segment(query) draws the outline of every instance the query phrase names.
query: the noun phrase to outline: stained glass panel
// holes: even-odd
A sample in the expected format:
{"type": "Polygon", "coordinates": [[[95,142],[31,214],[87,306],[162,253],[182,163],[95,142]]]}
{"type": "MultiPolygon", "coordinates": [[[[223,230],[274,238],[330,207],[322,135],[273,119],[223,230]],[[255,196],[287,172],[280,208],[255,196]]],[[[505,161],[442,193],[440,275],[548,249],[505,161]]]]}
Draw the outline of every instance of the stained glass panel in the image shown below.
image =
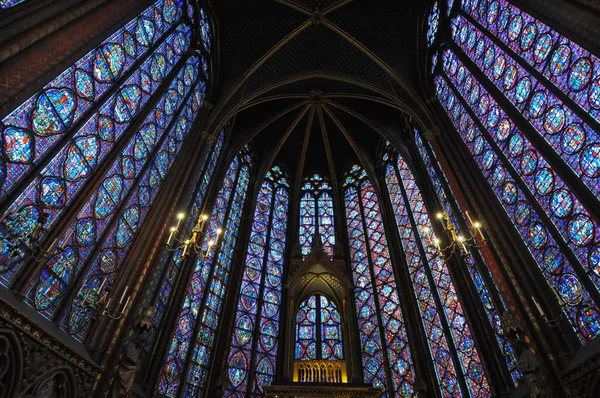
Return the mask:
{"type": "MultiPolygon", "coordinates": [[[[505,357],[507,367],[511,374],[516,385],[522,373],[518,370],[516,357],[508,338],[502,327],[500,317],[501,313],[507,311],[506,305],[502,302],[498,303],[494,302],[489,289],[495,289],[498,297],[501,301],[501,297],[497,292],[497,287],[493,284],[489,285],[486,280],[494,282],[488,264],[483,270],[479,268],[473,254],[478,249],[470,247],[466,256],[463,257],[468,267],[468,270],[478,294],[483,303],[483,307],[494,333],[500,350],[505,357]],[[487,279],[481,273],[487,273],[487,279]]],[[[430,178],[434,186],[438,197],[450,219],[454,225],[460,225],[457,217],[461,217],[464,225],[465,221],[465,217],[461,212],[459,215],[455,214],[451,199],[453,196],[450,186],[435,157],[435,153],[431,149],[427,143],[423,141],[419,132],[415,130],[415,140],[420,153],[430,178]],[[428,153],[432,154],[431,158],[428,153]],[[442,183],[442,178],[445,184],[442,183]]],[[[470,238],[471,236],[467,234],[462,235],[470,238]]],[[[478,257],[485,261],[482,255],[478,257]]]]}
{"type": "MultiPolygon", "coordinates": [[[[0,225],[0,236],[12,238],[34,237],[35,241],[42,242],[45,238],[47,230],[56,222],[90,178],[93,173],[108,156],[122,138],[134,134],[127,129],[135,118],[142,110],[153,94],[163,83],[167,75],[187,50],[190,41],[191,29],[186,25],[180,25],[130,77],[120,86],[119,90],[105,102],[54,157],[7,210],[0,225]],[[36,236],[31,235],[37,226],[36,236]]],[[[0,253],[0,267],[3,272],[0,276],[0,282],[9,286],[15,273],[23,265],[23,261],[4,255],[0,253]]],[[[105,205],[99,204],[100,219],[103,211],[112,211],[109,202],[104,201],[105,205]]],[[[172,90],[170,99],[165,102],[166,107],[176,103],[172,100],[179,95],[176,90],[172,90]]],[[[126,171],[131,169],[134,159],[130,159],[125,166],[126,171]]],[[[121,184],[115,180],[109,190],[116,189],[121,184]]],[[[138,156],[143,156],[139,149],[147,144],[140,143],[138,147],[138,156]]]]}
{"type": "MultiPolygon", "coordinates": [[[[102,240],[97,253],[89,266],[82,279],[82,285],[77,295],[67,306],[67,312],[60,318],[59,327],[81,341],[86,337],[92,320],[96,315],[96,310],[89,306],[83,304],[83,299],[90,294],[100,298],[104,293],[109,293],[136,237],[142,226],[154,200],[160,191],[165,179],[181,148],[199,109],[199,105],[194,96],[190,94],[184,107],[154,156],[151,164],[145,170],[128,197],[120,212],[118,220],[112,224],[102,240]]],[[[60,270],[50,269],[59,275],[60,270]]]]}
{"type": "Polygon", "coordinates": [[[289,185],[279,166],[274,166],[267,174],[257,199],[246,257],[245,266],[227,363],[227,373],[229,382],[224,396],[233,397],[244,395],[251,386],[252,396],[263,396],[262,386],[269,384],[275,374],[275,366],[279,325],[279,310],[281,298],[281,276],[283,269],[283,257],[285,246],[289,185]]]}
{"type": "Polygon", "coordinates": [[[345,177],[343,182],[346,206],[346,214],[351,261],[355,288],[355,299],[362,352],[362,359],[366,382],[387,390],[391,396],[415,397],[414,385],[415,373],[409,346],[395,277],[388,249],[387,240],[378,200],[373,186],[367,178],[365,170],[355,165],[350,170],[345,177]],[[391,374],[392,379],[386,382],[386,374],[391,374]],[[386,361],[390,369],[386,370],[386,361]]]}
{"type": "MultiPolygon", "coordinates": [[[[446,79],[438,76],[435,80],[437,94],[440,101],[461,138],[487,180],[496,196],[522,238],[550,286],[558,293],[566,305],[564,310],[580,340],[584,344],[596,337],[600,331],[600,316],[597,305],[593,301],[576,276],[574,266],[567,258],[531,203],[529,198],[523,191],[519,182],[515,180],[507,170],[507,166],[498,155],[471,116],[462,105],[446,79]]],[[[538,170],[534,189],[541,193],[549,193],[554,184],[554,172],[548,168],[538,170]]]]}
{"type": "MultiPolygon", "coordinates": [[[[453,53],[447,52],[444,56],[444,70],[461,99],[465,101],[484,127],[482,131],[488,139],[492,149],[483,152],[484,161],[483,168],[493,168],[497,153],[502,154],[532,196],[541,207],[564,241],[572,251],[597,289],[600,288],[600,278],[596,272],[596,264],[593,255],[600,244],[600,227],[564,181],[553,169],[544,157],[515,125],[502,109],[495,105],[495,101],[460,62],[453,53]],[[484,103],[495,106],[496,113],[502,120],[499,127],[487,127],[491,107],[481,107],[484,103]]],[[[534,246],[540,248],[546,244],[550,238],[546,227],[536,224],[527,230],[534,246]]],[[[495,168],[495,184],[502,184],[507,177],[498,174],[500,169],[495,168]]]]}
{"type": "Polygon", "coordinates": [[[251,161],[245,150],[234,159],[226,173],[224,182],[219,190],[204,240],[200,246],[199,253],[178,320],[159,384],[159,391],[168,396],[175,396],[181,385],[183,395],[196,395],[202,393],[215,336],[216,329],[221,313],[223,296],[226,291],[230,267],[237,239],[242,210],[249,182],[251,161]],[[222,236],[217,232],[221,227],[225,231],[222,236]]]}
{"type": "MultiPolygon", "coordinates": [[[[30,98],[3,119],[0,128],[4,150],[0,167],[0,199],[10,193],[32,168],[41,161],[52,148],[61,143],[76,123],[85,119],[93,105],[99,103],[116,83],[128,74],[135,64],[147,54],[181,18],[180,2],[173,0],[159,0],[104,41],[47,84],[30,98]]],[[[0,0],[0,9],[19,3],[20,1],[0,0]]]]}
{"type": "MultiPolygon", "coordinates": [[[[189,59],[151,112],[149,112],[137,133],[131,137],[130,141],[105,175],[103,181],[91,195],[69,227],[59,239],[56,248],[50,255],[50,260],[34,282],[30,285],[26,295],[27,302],[47,317],[51,317],[63,297],[68,291],[72,281],[76,279],[88,257],[104,237],[104,232],[115,215],[117,210],[126,199],[137,178],[143,171],[155,148],[160,145],[180,106],[189,95],[199,73],[199,59],[194,56],[189,59]],[[76,261],[68,259],[76,256],[76,261]]],[[[185,133],[186,122],[185,115],[181,115],[177,123],[171,131],[172,135],[185,133]]]]}
{"type": "MultiPolygon", "coordinates": [[[[582,110],[600,123],[600,59],[589,51],[553,30],[527,13],[505,0],[493,0],[489,1],[475,0],[462,0],[462,7],[480,26],[496,37],[516,55],[544,76],[548,82],[558,88],[582,110]]],[[[586,134],[591,133],[589,129],[586,134]]]]}
{"type": "Polygon", "coordinates": [[[315,174],[309,178],[304,179],[302,187],[302,197],[300,203],[300,222],[299,241],[304,259],[310,253],[315,232],[318,231],[321,237],[324,251],[332,258],[335,244],[335,234],[333,208],[333,201],[331,195],[331,186],[328,180],[319,174],[315,174]]]}

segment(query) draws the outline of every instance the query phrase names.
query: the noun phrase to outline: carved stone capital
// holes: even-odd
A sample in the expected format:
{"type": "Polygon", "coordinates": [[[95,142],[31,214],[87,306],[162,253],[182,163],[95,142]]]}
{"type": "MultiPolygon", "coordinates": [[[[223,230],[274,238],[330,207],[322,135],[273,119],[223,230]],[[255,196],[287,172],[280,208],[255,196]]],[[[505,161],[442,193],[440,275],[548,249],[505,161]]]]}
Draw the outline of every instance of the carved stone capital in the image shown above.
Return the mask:
{"type": "Polygon", "coordinates": [[[205,131],[201,133],[202,137],[202,140],[206,143],[210,145],[213,145],[216,141],[218,137],[214,134],[212,134],[206,131],[205,131]]]}
{"type": "Polygon", "coordinates": [[[423,137],[428,141],[432,141],[440,134],[440,130],[437,126],[431,129],[427,130],[426,130],[422,133],[423,137]]]}

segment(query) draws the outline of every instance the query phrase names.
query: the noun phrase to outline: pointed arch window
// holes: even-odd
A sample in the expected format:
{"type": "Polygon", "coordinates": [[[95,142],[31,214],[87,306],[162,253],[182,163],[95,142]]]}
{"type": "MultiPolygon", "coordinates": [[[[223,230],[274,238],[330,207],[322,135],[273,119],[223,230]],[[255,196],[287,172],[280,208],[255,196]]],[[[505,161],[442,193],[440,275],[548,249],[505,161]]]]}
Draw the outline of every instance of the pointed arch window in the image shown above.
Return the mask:
{"type": "MultiPolygon", "coordinates": [[[[161,277],[160,287],[154,291],[149,291],[145,297],[153,303],[154,313],[154,322],[146,343],[144,347],[147,354],[151,354],[152,348],[156,341],[157,334],[161,327],[166,312],[171,299],[175,282],[181,270],[181,266],[184,262],[182,257],[183,247],[179,246],[170,257],[168,254],[159,257],[160,260],[154,264],[153,272],[161,277]]],[[[222,131],[218,136],[210,151],[200,179],[195,190],[192,205],[189,216],[179,236],[184,237],[191,236],[192,230],[197,223],[202,209],[205,204],[204,200],[213,176],[223,148],[225,133],[222,131]]]]}
{"type": "Polygon", "coordinates": [[[388,247],[386,234],[378,199],[372,183],[368,180],[366,171],[355,164],[346,174],[343,181],[348,236],[353,279],[355,287],[354,295],[362,350],[361,355],[363,365],[364,381],[387,391],[389,396],[414,397],[415,370],[409,346],[397,283],[388,247]]]}
{"type": "Polygon", "coordinates": [[[323,247],[325,252],[331,257],[333,257],[333,250],[335,243],[334,216],[333,211],[333,201],[331,193],[331,186],[328,180],[324,177],[318,174],[314,174],[313,176],[305,178],[303,182],[300,204],[300,224],[299,239],[303,257],[306,257],[310,252],[316,230],[318,231],[323,241],[323,247]]]}
{"type": "Polygon", "coordinates": [[[453,46],[441,52],[441,66],[434,77],[437,96],[465,145],[523,240],[549,286],[554,291],[582,344],[586,344],[600,334],[600,316],[599,307],[600,279],[595,271],[600,260],[600,224],[595,215],[595,209],[600,203],[600,107],[599,102],[600,60],[590,52],[505,0],[480,1],[466,0],[455,11],[450,23],[453,46]]]}
{"type": "Polygon", "coordinates": [[[186,294],[169,348],[158,387],[160,393],[172,397],[179,393],[185,396],[202,396],[212,358],[217,329],[222,313],[223,300],[227,290],[230,269],[237,241],[242,212],[249,184],[252,161],[248,149],[244,149],[232,162],[227,171],[222,185],[217,195],[216,201],[200,251],[195,261],[195,266],[187,288],[186,294]],[[218,232],[222,227],[223,233],[221,238],[218,232]],[[208,242],[217,242],[211,246],[208,242]],[[209,251],[209,246],[215,247],[209,251]]]}
{"type": "Polygon", "coordinates": [[[297,312],[295,316],[296,323],[295,336],[295,360],[344,360],[343,348],[341,315],[335,302],[326,296],[321,294],[315,294],[303,300],[300,304],[297,312]]]}
{"type": "Polygon", "coordinates": [[[4,148],[0,165],[1,197],[5,200],[0,208],[0,283],[10,288],[23,271],[29,283],[24,284],[26,302],[80,341],[85,340],[96,313],[89,300],[110,299],[115,282],[147,215],[178,155],[204,100],[207,78],[201,66],[205,57],[190,51],[192,30],[197,23],[183,11],[183,1],[159,0],[63,72],[3,119],[0,125],[4,148]],[[41,262],[32,274],[28,265],[35,260],[41,262]],[[48,256],[32,258],[40,247],[48,256]]]}
{"type": "Polygon", "coordinates": [[[267,174],[259,192],[253,218],[235,320],[227,362],[228,384],[224,395],[234,397],[246,395],[256,397],[265,395],[262,387],[271,384],[275,376],[280,322],[280,312],[284,255],[285,251],[290,187],[288,177],[277,164],[267,174]]]}
{"type": "Polygon", "coordinates": [[[408,165],[398,153],[388,147],[383,157],[383,165],[385,169],[385,179],[400,236],[400,241],[407,259],[410,276],[417,300],[430,352],[432,356],[440,390],[444,396],[460,394],[475,396],[491,396],[491,390],[469,326],[446,263],[430,245],[424,243],[425,228],[431,229],[431,223],[420,190],[408,165]]]}
{"type": "MultiPolygon", "coordinates": [[[[466,264],[473,283],[481,301],[501,353],[505,356],[507,368],[511,374],[515,385],[523,374],[518,370],[516,356],[507,336],[502,327],[500,315],[508,310],[499,293],[485,258],[476,248],[470,247],[463,258],[466,264]]],[[[434,186],[438,198],[453,224],[459,226],[466,226],[465,214],[458,208],[446,176],[440,166],[430,145],[422,139],[420,132],[415,129],[415,140],[420,154],[428,174],[434,186]]],[[[463,236],[472,237],[463,233],[463,236]]],[[[463,232],[467,228],[461,228],[463,232]]]]}
{"type": "MultiPolygon", "coordinates": [[[[2,120],[0,127],[4,147],[0,169],[0,193],[5,200],[0,208],[0,283],[10,288],[32,258],[32,254],[41,246],[50,253],[44,272],[28,290],[26,300],[46,317],[57,319],[57,308],[65,308],[65,294],[89,264],[96,245],[117,220],[116,215],[142,183],[146,169],[159,173],[150,180],[153,186],[143,190],[142,203],[126,212],[121,239],[123,247],[136,232],[145,215],[142,209],[151,205],[154,198],[153,190],[159,187],[176,154],[203,100],[206,82],[199,69],[200,57],[189,53],[191,30],[195,24],[186,17],[181,3],[173,0],[162,0],[155,3],[54,79],[2,120]],[[48,238],[65,215],[78,213],[78,222],[68,222],[51,243],[48,238]],[[140,118],[143,127],[133,130],[131,125],[140,118]],[[96,172],[102,168],[108,171],[105,176],[98,176],[96,172]],[[92,196],[74,201],[83,192],[92,196]],[[75,202],[79,208],[74,211],[70,208],[75,202]],[[97,180],[103,182],[94,189],[97,180]]],[[[112,264],[104,269],[118,270],[121,259],[112,255],[102,261],[112,264]]],[[[100,285],[93,287],[87,281],[83,291],[98,290],[100,285]]]]}

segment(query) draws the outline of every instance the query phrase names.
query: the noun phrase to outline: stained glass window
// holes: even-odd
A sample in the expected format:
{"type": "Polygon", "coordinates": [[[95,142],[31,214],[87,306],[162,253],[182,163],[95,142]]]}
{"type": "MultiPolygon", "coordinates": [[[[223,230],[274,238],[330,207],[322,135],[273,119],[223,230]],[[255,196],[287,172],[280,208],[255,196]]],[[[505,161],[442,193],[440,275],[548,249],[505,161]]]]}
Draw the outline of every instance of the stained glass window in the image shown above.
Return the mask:
{"type": "Polygon", "coordinates": [[[428,22],[427,39],[427,43],[430,47],[432,45],[435,39],[438,30],[440,14],[438,4],[438,2],[435,2],[428,16],[427,22],[428,22]]]}
{"type": "Polygon", "coordinates": [[[344,359],[343,352],[343,344],[341,320],[341,315],[335,302],[329,298],[320,294],[316,294],[305,299],[301,302],[296,313],[295,346],[295,359],[300,360],[311,360],[315,359],[324,360],[340,360],[344,359]]]}
{"type": "MultiPolygon", "coordinates": [[[[148,334],[148,339],[144,347],[147,355],[151,354],[158,332],[162,326],[162,322],[168,309],[175,282],[181,270],[183,246],[172,243],[169,249],[175,249],[171,254],[167,249],[153,266],[153,272],[159,282],[156,291],[149,290],[145,295],[143,301],[151,305],[154,309],[154,322],[148,334]]],[[[186,237],[191,236],[193,227],[197,224],[207,191],[223,148],[225,133],[221,132],[218,136],[208,155],[208,159],[203,168],[200,180],[195,188],[190,213],[186,214],[187,220],[177,236],[182,240],[186,237]]],[[[169,239],[168,235],[165,239],[169,239]]]]}
{"type": "MultiPolygon", "coordinates": [[[[45,239],[47,233],[63,214],[94,173],[107,158],[111,158],[111,153],[122,139],[128,139],[133,133],[129,127],[136,116],[142,111],[156,90],[163,86],[168,75],[190,46],[191,29],[185,24],[180,24],[132,74],[124,81],[115,94],[109,97],[103,105],[91,115],[87,122],[67,140],[62,148],[35,177],[5,212],[0,225],[0,237],[9,239],[33,237],[34,231],[41,226],[35,233],[34,240],[40,243],[45,239]]],[[[5,270],[0,279],[4,285],[10,285],[16,272],[25,264],[23,260],[10,255],[3,249],[0,263],[5,270]]],[[[170,87],[168,106],[174,106],[170,112],[175,112],[179,95],[177,91],[178,87],[170,87]]],[[[120,184],[116,182],[114,187],[105,187],[107,194],[114,189],[120,191],[120,184]]],[[[127,171],[132,170],[134,158],[124,165],[127,171]]],[[[111,212],[108,201],[107,206],[98,210],[111,212]]],[[[161,112],[158,117],[165,117],[161,112]]],[[[120,192],[112,192],[118,196],[120,192]]]]}
{"type": "Polygon", "coordinates": [[[359,330],[364,381],[387,391],[389,396],[397,396],[410,397],[414,396],[415,371],[409,345],[394,272],[388,248],[387,239],[378,199],[374,187],[368,179],[365,170],[355,164],[345,176],[343,182],[350,253],[356,310],[359,330]]]}
{"type": "Polygon", "coordinates": [[[400,237],[400,241],[408,263],[409,272],[417,300],[423,326],[434,365],[440,389],[443,395],[453,396],[462,394],[477,397],[491,396],[491,391],[473,337],[446,263],[426,238],[425,231],[431,228],[431,222],[423,201],[420,190],[408,165],[398,153],[389,148],[383,157],[386,185],[389,192],[400,237]],[[464,377],[465,387],[459,381],[459,368],[464,377]],[[456,357],[452,356],[451,351],[456,352],[456,357]]]}
{"type": "MultiPolygon", "coordinates": [[[[505,357],[507,367],[510,372],[515,385],[522,375],[517,368],[517,361],[509,340],[502,327],[500,317],[501,313],[507,311],[506,305],[498,293],[489,268],[483,257],[476,248],[469,247],[467,253],[463,258],[466,264],[474,285],[481,300],[489,322],[500,350],[505,357]],[[483,267],[479,267],[479,261],[484,262],[483,267]],[[492,292],[499,298],[495,301],[492,292]]],[[[436,159],[435,154],[429,145],[423,141],[420,133],[415,129],[415,140],[420,154],[429,176],[433,184],[438,197],[453,224],[457,226],[466,225],[465,215],[461,211],[456,211],[450,186],[436,159]]],[[[470,232],[465,233],[465,228],[461,229],[462,236],[471,238],[470,232]]]]}
{"type": "Polygon", "coordinates": [[[10,8],[27,0],[0,0],[0,10],[10,8]]]}
{"type": "MultiPolygon", "coordinates": [[[[111,295],[133,244],[180,151],[203,102],[206,89],[205,57],[190,51],[194,16],[185,17],[184,2],[179,0],[158,0],[47,84],[0,122],[3,150],[0,165],[0,198],[15,197],[3,205],[0,226],[0,283],[11,287],[17,275],[35,262],[37,270],[26,289],[25,301],[79,341],[86,339],[93,319],[97,319],[95,301],[113,299],[113,308],[119,300],[111,295]],[[34,257],[40,247],[48,250],[48,256],[34,257]],[[55,238],[51,243],[47,238],[51,233],[55,238]]],[[[209,26],[203,29],[209,35],[209,26]]]]}
{"type": "Polygon", "coordinates": [[[222,311],[222,305],[228,284],[228,279],[241,221],[243,208],[249,183],[252,161],[246,148],[233,161],[227,171],[222,185],[217,195],[216,202],[209,220],[205,236],[200,246],[191,278],[187,286],[186,295],[178,319],[159,383],[159,393],[174,397],[178,392],[185,396],[199,396],[203,394],[217,330],[222,311]]]}
{"type": "Polygon", "coordinates": [[[323,247],[325,252],[331,257],[333,257],[333,250],[335,243],[334,218],[333,211],[333,200],[331,194],[331,186],[328,179],[318,174],[312,176],[304,179],[302,187],[302,194],[300,204],[300,220],[299,241],[303,257],[305,257],[310,253],[316,231],[318,231],[323,241],[323,247]]]}
{"type": "MultiPolygon", "coordinates": [[[[151,51],[155,52],[146,66],[156,65],[150,74],[151,68],[142,68],[147,90],[151,91],[155,88],[148,85],[166,70],[166,54],[162,51],[153,51],[165,36],[170,34],[181,18],[182,13],[176,1],[172,0],[159,0],[104,41],[47,84],[30,98],[3,119],[0,128],[3,139],[3,153],[0,168],[0,199],[6,197],[27,174],[42,166],[42,161],[54,146],[64,144],[64,140],[78,122],[90,117],[89,112],[95,104],[101,103],[119,82],[124,80],[132,72],[139,74],[139,67],[135,64],[151,51]]],[[[124,109],[123,103],[138,98],[139,92],[125,85],[112,99],[119,101],[119,107],[124,109]]],[[[94,127],[106,130],[105,137],[112,135],[113,121],[110,114],[104,114],[100,117],[95,115],[94,127]]],[[[141,82],[139,78],[129,82],[129,86],[141,82]]],[[[14,1],[7,1],[9,5],[18,3],[14,1]]]]}
{"type": "Polygon", "coordinates": [[[275,376],[280,320],[280,311],[284,254],[285,250],[290,187],[288,179],[279,166],[273,166],[266,176],[258,195],[250,235],[234,325],[227,362],[228,384],[225,393],[226,397],[244,396],[249,390],[251,397],[264,396],[262,387],[271,383],[275,376]]]}
{"type": "MultiPolygon", "coordinates": [[[[185,107],[181,108],[181,114],[177,118],[176,111],[183,104],[185,99],[189,97],[187,106],[191,109],[194,96],[191,91],[199,72],[199,61],[197,57],[191,57],[180,71],[177,77],[146,118],[136,134],[132,136],[128,144],[106,173],[98,187],[90,196],[68,228],[58,239],[58,243],[45,267],[28,291],[27,301],[45,316],[52,317],[63,296],[68,292],[72,282],[76,280],[86,261],[93,252],[98,242],[105,240],[105,232],[116,215],[119,208],[135,185],[136,180],[145,168],[154,150],[164,142],[165,148],[169,145],[169,140],[177,139],[181,140],[185,135],[192,120],[185,117],[194,117],[196,113],[185,115],[185,107]],[[170,135],[165,134],[173,121],[170,135]]],[[[197,84],[197,90],[203,90],[203,85],[197,84]]],[[[106,290],[111,286],[105,284],[106,290]]]]}
{"type": "Polygon", "coordinates": [[[600,256],[600,226],[590,211],[600,194],[600,140],[598,135],[600,79],[600,61],[593,54],[505,0],[480,1],[464,0],[450,23],[455,49],[442,51],[441,65],[434,80],[438,98],[464,143],[535,260],[542,274],[557,297],[581,342],[585,344],[600,334],[600,315],[598,306],[584,286],[600,289],[600,279],[596,271],[600,256]],[[590,192],[572,190],[572,181],[581,182],[590,192]]]}

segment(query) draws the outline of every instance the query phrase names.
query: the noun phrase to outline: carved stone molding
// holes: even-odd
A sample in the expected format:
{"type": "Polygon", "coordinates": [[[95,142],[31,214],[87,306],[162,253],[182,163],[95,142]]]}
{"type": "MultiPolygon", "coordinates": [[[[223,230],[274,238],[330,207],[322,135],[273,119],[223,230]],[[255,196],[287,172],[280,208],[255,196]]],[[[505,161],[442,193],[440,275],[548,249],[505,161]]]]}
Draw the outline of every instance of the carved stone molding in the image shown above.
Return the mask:
{"type": "MultiPolygon", "coordinates": [[[[20,396],[24,397],[43,396],[44,392],[51,396],[70,398],[79,397],[90,397],[94,380],[101,370],[97,365],[82,356],[50,334],[34,322],[6,303],[0,300],[0,326],[1,336],[12,336],[11,350],[15,353],[15,357],[12,361],[18,365],[13,372],[19,391],[12,395],[5,395],[0,392],[0,396],[20,396]]],[[[0,337],[0,357],[8,350],[3,349],[0,337]]],[[[0,379],[2,369],[0,364],[0,379]]]]}
{"type": "Polygon", "coordinates": [[[600,353],[580,362],[562,373],[561,378],[568,388],[574,397],[587,398],[585,397],[593,398],[598,397],[600,393],[600,353]]]}
{"type": "Polygon", "coordinates": [[[7,329],[0,329],[0,396],[5,397],[10,397],[15,396],[20,389],[20,383],[22,378],[23,366],[23,355],[21,351],[21,346],[18,338],[14,331],[7,329]]]}

